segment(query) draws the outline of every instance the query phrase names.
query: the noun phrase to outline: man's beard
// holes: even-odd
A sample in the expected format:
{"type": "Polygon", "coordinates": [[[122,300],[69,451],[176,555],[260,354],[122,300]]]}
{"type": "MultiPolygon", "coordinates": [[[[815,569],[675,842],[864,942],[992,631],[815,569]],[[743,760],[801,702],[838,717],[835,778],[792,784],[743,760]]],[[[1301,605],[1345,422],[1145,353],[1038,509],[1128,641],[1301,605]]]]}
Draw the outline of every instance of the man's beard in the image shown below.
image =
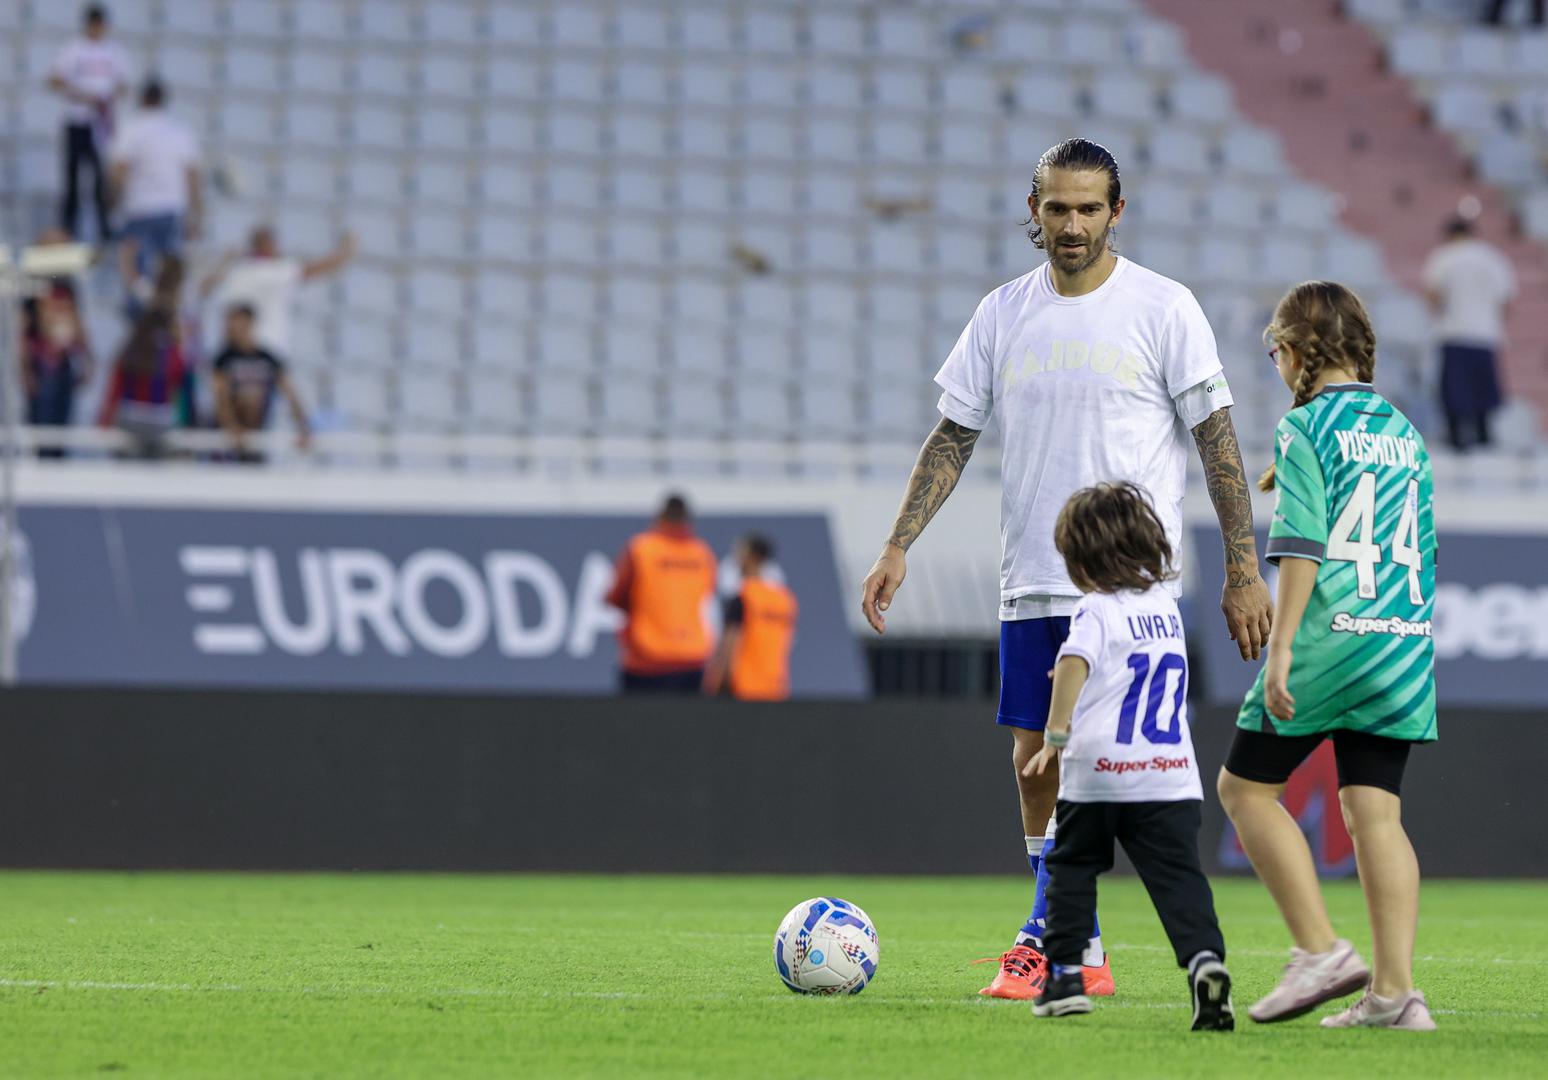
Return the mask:
{"type": "Polygon", "coordinates": [[[1068,274],[1078,274],[1092,267],[1109,248],[1111,227],[1109,226],[1073,261],[1058,249],[1058,241],[1054,239],[1053,257],[1060,270],[1068,274]]]}

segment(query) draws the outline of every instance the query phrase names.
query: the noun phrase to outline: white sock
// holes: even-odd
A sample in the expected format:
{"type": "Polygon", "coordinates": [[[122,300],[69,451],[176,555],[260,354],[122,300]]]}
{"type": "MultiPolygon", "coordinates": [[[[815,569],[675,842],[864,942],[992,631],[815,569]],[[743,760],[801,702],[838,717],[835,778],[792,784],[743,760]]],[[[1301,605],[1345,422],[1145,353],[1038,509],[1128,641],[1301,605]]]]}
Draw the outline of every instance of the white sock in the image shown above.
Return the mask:
{"type": "Polygon", "coordinates": [[[1196,973],[1198,967],[1202,964],[1208,961],[1220,962],[1221,958],[1217,953],[1212,950],[1202,950],[1190,959],[1187,970],[1190,978],[1196,973]]]}
{"type": "Polygon", "coordinates": [[[1051,814],[1044,832],[1045,839],[1051,839],[1055,838],[1057,825],[1056,814],[1051,814]]]}
{"type": "Polygon", "coordinates": [[[1045,843],[1046,837],[1042,836],[1025,836],[1026,849],[1028,856],[1038,856],[1040,857],[1045,843]]]}
{"type": "Polygon", "coordinates": [[[1083,965],[1089,967],[1099,967],[1104,963],[1105,955],[1100,935],[1089,939],[1088,945],[1084,952],[1082,960],[1083,965]]]}

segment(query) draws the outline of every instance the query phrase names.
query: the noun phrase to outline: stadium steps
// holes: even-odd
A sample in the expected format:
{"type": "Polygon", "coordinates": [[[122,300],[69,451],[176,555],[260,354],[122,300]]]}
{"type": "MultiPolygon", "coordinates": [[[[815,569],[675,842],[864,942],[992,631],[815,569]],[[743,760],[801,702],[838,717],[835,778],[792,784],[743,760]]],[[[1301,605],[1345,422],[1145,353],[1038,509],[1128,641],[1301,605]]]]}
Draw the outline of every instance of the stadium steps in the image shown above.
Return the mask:
{"type": "Polygon", "coordinates": [[[1392,277],[1419,292],[1422,263],[1464,195],[1476,194],[1485,205],[1478,233],[1505,252],[1515,266],[1523,300],[1512,307],[1501,368],[1510,389],[1548,416],[1548,324],[1542,306],[1527,300],[1548,287],[1548,250],[1516,235],[1507,197],[1477,177],[1472,163],[1453,138],[1430,123],[1429,109],[1407,82],[1388,70],[1383,43],[1362,24],[1345,19],[1335,3],[1284,4],[1279,0],[1145,0],[1147,8],[1181,26],[1196,64],[1229,80],[1241,110],[1251,119],[1279,133],[1297,172],[1344,195],[1343,223],[1379,244],[1392,277]]]}

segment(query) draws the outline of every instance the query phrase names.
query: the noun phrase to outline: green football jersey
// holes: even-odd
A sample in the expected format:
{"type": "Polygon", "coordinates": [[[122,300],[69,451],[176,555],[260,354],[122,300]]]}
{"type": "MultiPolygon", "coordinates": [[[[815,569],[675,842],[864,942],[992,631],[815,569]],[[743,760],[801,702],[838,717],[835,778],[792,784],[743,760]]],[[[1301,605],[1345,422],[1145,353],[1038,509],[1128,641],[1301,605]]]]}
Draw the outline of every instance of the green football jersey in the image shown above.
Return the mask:
{"type": "Polygon", "coordinates": [[[1348,729],[1407,740],[1428,741],[1437,738],[1433,636],[1436,544],[1431,466],[1424,442],[1407,418],[1368,384],[1332,384],[1306,404],[1290,411],[1277,425],[1275,458],[1277,501],[1265,555],[1273,563],[1292,556],[1320,563],[1313,591],[1295,638],[1288,688],[1296,703],[1296,717],[1287,723],[1269,715],[1264,706],[1262,670],[1240,709],[1239,727],[1295,736],[1348,729]]]}

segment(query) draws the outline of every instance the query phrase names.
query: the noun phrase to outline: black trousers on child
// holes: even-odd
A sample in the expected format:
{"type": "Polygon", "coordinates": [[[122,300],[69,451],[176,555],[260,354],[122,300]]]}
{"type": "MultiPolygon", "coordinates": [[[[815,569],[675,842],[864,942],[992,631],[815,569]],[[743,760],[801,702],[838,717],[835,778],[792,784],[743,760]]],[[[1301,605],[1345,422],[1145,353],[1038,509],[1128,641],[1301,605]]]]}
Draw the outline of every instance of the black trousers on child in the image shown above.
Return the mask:
{"type": "Polygon", "coordinates": [[[1113,867],[1115,840],[1122,845],[1148,891],[1182,968],[1198,953],[1209,949],[1224,959],[1225,947],[1213,904],[1212,892],[1198,860],[1197,837],[1201,822],[1200,800],[1123,803],[1080,803],[1061,800],[1057,804],[1057,836],[1046,861],[1050,873],[1045,948],[1051,962],[1072,966],[1080,963],[1096,918],[1096,877],[1113,867]]]}

